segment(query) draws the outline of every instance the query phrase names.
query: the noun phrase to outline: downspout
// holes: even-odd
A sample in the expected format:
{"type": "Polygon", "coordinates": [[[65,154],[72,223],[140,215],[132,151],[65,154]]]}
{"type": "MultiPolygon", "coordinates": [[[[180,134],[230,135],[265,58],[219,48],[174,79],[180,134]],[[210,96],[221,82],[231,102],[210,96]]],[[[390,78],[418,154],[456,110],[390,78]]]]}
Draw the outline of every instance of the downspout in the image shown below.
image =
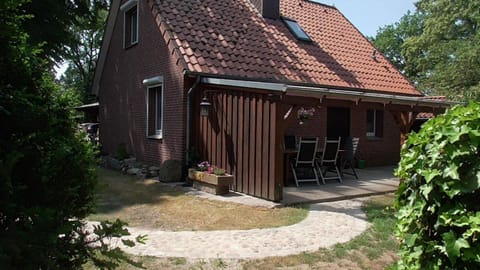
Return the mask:
{"type": "Polygon", "coordinates": [[[194,83],[188,91],[187,94],[187,107],[186,128],[186,154],[185,165],[187,169],[189,164],[188,164],[190,153],[189,155],[190,149],[190,139],[191,119],[191,106],[192,94],[200,82],[200,76],[197,76],[195,81],[194,83]]]}

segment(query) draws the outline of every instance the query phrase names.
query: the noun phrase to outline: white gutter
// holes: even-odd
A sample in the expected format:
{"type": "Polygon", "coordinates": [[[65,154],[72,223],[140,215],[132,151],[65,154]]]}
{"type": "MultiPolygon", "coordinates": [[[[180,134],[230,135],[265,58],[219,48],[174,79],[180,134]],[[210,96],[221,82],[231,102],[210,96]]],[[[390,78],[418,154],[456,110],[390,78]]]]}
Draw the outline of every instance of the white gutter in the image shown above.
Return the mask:
{"type": "Polygon", "coordinates": [[[323,87],[315,87],[292,85],[278,83],[274,83],[251,81],[206,77],[202,77],[201,82],[205,84],[243,88],[266,90],[281,92],[284,94],[299,95],[307,97],[319,98],[330,97],[337,99],[349,100],[358,102],[363,101],[377,102],[387,104],[394,104],[414,106],[440,107],[444,108],[460,103],[449,101],[428,99],[428,96],[409,96],[390,94],[376,93],[372,93],[361,91],[334,89],[323,87]]]}
{"type": "Polygon", "coordinates": [[[285,92],[288,86],[284,84],[253,81],[236,80],[217,78],[205,77],[201,77],[201,83],[216,85],[223,86],[237,87],[242,88],[257,89],[274,91],[278,91],[285,92]]]}
{"type": "Polygon", "coordinates": [[[389,94],[375,93],[371,93],[359,91],[343,90],[324,88],[289,85],[287,87],[287,93],[298,94],[315,97],[333,97],[339,99],[345,99],[349,100],[378,102],[388,104],[393,104],[436,107],[447,107],[460,103],[449,101],[428,99],[426,96],[408,96],[389,94]]]}

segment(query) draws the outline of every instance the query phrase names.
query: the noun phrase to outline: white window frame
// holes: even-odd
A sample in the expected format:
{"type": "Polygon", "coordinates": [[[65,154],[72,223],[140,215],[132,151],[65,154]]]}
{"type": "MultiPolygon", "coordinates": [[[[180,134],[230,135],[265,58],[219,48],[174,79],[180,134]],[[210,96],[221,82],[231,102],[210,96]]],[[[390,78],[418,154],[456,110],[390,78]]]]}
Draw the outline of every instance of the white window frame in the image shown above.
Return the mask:
{"type": "Polygon", "coordinates": [[[137,10],[135,14],[136,17],[135,20],[132,20],[130,17],[130,30],[131,28],[130,35],[131,45],[138,43],[138,4],[137,6],[137,10]],[[134,24],[135,22],[135,31],[132,31],[134,24]]]}
{"type": "MultiPolygon", "coordinates": [[[[370,133],[367,129],[366,136],[369,137],[375,137],[376,135],[376,124],[377,110],[375,109],[371,110],[367,110],[367,122],[368,120],[368,111],[373,111],[373,131],[370,131],[370,133]]],[[[368,125],[368,122],[367,123],[368,125]]]]}
{"type": "Polygon", "coordinates": [[[143,84],[147,87],[146,96],[146,137],[154,139],[163,139],[164,123],[164,102],[165,90],[164,92],[165,86],[163,76],[157,76],[143,80],[143,84]],[[155,112],[153,117],[155,117],[154,121],[155,125],[155,134],[149,133],[150,129],[149,123],[151,115],[149,114],[150,110],[150,89],[160,87],[160,91],[162,92],[161,105],[161,110],[160,129],[157,125],[158,107],[157,99],[158,89],[155,95],[155,112]]]}
{"type": "Polygon", "coordinates": [[[159,87],[161,91],[157,90],[155,92],[155,135],[160,137],[162,136],[163,122],[163,95],[163,85],[156,85],[148,88],[155,88],[159,87]],[[160,115],[160,121],[158,121],[158,112],[159,108],[158,96],[159,92],[161,92],[160,109],[161,110],[160,115]],[[160,122],[160,127],[158,126],[159,124],[160,122]]]}
{"type": "MultiPolygon", "coordinates": [[[[138,0],[130,0],[126,2],[120,7],[120,9],[124,16],[123,40],[123,47],[126,48],[130,47],[138,43],[139,35],[139,7],[138,0]],[[126,40],[127,18],[127,12],[131,10],[134,7],[136,7],[136,37],[134,41],[132,34],[133,36],[134,31],[130,30],[130,44],[126,44],[126,40]]],[[[128,26],[132,29],[133,20],[130,20],[130,26],[128,26]]]]}

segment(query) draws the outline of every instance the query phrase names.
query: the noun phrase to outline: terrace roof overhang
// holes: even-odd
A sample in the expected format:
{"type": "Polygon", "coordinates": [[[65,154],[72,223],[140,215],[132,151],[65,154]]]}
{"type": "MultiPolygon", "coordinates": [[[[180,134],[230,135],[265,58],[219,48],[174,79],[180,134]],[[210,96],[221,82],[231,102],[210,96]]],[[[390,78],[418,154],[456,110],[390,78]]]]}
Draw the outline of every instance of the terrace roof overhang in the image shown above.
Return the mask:
{"type": "Polygon", "coordinates": [[[222,78],[208,77],[201,77],[201,83],[209,85],[239,88],[246,89],[255,89],[275,92],[281,95],[298,96],[316,98],[322,100],[326,98],[351,101],[358,103],[361,102],[372,102],[381,103],[385,105],[401,105],[413,107],[434,108],[446,108],[459,103],[445,100],[439,100],[431,99],[427,96],[414,96],[379,93],[375,93],[367,91],[359,90],[340,89],[327,87],[306,86],[284,83],[278,83],[255,81],[222,78]]]}

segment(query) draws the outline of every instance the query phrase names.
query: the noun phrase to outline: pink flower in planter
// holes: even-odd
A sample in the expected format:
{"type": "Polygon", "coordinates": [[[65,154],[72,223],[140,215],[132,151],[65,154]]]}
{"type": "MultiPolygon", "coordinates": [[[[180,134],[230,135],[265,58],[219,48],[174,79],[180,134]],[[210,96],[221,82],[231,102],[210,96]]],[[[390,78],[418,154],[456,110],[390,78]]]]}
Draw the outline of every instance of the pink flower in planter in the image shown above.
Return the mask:
{"type": "Polygon", "coordinates": [[[209,170],[209,169],[211,166],[209,162],[208,161],[204,161],[198,164],[197,165],[199,171],[205,171],[209,170]]]}
{"type": "Polygon", "coordinates": [[[222,176],[226,174],[225,170],[212,165],[207,161],[204,161],[198,164],[196,170],[208,173],[209,174],[222,175],[222,176]]]}

